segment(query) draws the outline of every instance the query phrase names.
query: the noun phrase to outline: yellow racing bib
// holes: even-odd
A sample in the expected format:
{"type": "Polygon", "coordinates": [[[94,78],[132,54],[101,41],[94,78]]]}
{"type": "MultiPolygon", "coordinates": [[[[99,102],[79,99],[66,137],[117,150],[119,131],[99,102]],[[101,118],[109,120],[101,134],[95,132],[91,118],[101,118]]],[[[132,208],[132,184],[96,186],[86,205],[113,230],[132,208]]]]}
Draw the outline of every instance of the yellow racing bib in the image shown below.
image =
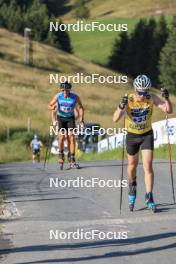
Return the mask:
{"type": "Polygon", "coordinates": [[[128,97],[128,103],[126,113],[127,113],[125,121],[125,128],[126,126],[128,132],[136,134],[143,134],[151,130],[152,128],[152,120],[153,104],[154,104],[152,96],[150,96],[147,98],[145,97],[143,101],[144,102],[139,102],[135,101],[135,94],[129,94],[128,97]]]}

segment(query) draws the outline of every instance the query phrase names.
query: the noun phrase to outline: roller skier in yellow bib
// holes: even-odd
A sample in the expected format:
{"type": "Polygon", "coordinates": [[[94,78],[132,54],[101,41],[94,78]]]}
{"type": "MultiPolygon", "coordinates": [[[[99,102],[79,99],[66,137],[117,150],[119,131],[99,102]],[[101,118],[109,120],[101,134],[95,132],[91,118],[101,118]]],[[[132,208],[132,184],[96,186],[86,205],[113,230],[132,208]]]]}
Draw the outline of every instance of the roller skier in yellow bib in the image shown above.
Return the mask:
{"type": "Polygon", "coordinates": [[[154,139],[152,127],[152,115],[154,106],[160,108],[164,113],[168,114],[172,113],[172,105],[169,98],[169,93],[167,89],[162,89],[162,94],[163,100],[156,95],[150,94],[151,80],[145,75],[140,75],[134,80],[133,84],[135,92],[128,95],[123,96],[120,101],[119,105],[116,110],[113,118],[114,122],[118,122],[126,112],[125,122],[125,126],[127,129],[126,143],[126,147],[128,158],[128,170],[129,192],[129,207],[131,211],[133,211],[136,199],[137,183],[136,176],[136,172],[138,164],[139,158],[139,152],[141,148],[143,165],[145,179],[146,192],[145,199],[147,208],[155,212],[156,210],[156,204],[155,206],[152,190],[153,192],[154,175],[152,163],[153,161],[154,139]]]}

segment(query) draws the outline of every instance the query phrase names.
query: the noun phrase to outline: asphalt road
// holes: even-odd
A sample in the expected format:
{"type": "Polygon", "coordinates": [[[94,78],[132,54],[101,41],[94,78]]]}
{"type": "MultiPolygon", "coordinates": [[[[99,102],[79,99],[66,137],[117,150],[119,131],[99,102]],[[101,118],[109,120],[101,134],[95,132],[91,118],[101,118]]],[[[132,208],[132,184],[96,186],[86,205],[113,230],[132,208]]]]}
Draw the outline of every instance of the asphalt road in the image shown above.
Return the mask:
{"type": "MultiPolygon", "coordinates": [[[[41,165],[28,163],[18,163],[3,165],[0,166],[0,186],[6,191],[6,203],[8,211],[12,213],[6,216],[0,221],[3,229],[0,240],[0,263],[9,264],[36,264],[64,263],[103,264],[132,263],[146,264],[151,263],[169,264],[175,262],[176,254],[176,206],[172,204],[172,199],[171,186],[168,163],[160,161],[154,164],[155,174],[155,186],[154,190],[155,200],[158,205],[158,212],[154,215],[146,209],[144,205],[144,197],[145,193],[142,166],[140,165],[138,171],[138,194],[135,212],[130,213],[128,209],[127,188],[123,187],[123,197],[122,214],[119,213],[119,208],[120,188],[98,187],[91,188],[86,187],[78,188],[74,186],[57,187],[51,184],[51,177],[56,183],[56,180],[64,185],[67,180],[73,180],[77,179],[90,180],[97,177],[103,180],[120,180],[121,163],[117,161],[108,162],[94,162],[81,164],[83,169],[77,170],[66,170],[62,172],[59,171],[56,164],[49,164],[44,172],[41,165]],[[90,239],[84,237],[86,232],[100,234],[104,236],[102,240],[97,237],[90,239]],[[83,238],[73,239],[72,234],[77,231],[82,232],[83,238]],[[117,236],[113,239],[108,239],[106,235],[112,232],[117,236]],[[56,236],[62,233],[66,236],[61,238],[56,236]],[[126,234],[127,239],[122,239],[124,234],[126,234]]],[[[176,190],[176,164],[174,163],[173,167],[174,171],[175,187],[176,190]]],[[[127,179],[126,168],[124,178],[127,179]]]]}

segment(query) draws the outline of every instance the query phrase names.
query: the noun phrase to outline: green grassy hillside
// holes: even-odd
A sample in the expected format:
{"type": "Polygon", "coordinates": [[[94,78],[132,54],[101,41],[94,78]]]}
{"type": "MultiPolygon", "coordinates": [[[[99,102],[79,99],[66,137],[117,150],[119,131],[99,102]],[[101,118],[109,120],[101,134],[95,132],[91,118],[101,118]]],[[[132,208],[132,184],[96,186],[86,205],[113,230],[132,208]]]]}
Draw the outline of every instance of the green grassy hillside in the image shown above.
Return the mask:
{"type": "MultiPolygon", "coordinates": [[[[58,73],[62,75],[73,74],[77,72],[82,72],[86,75],[93,73],[98,73],[102,75],[113,75],[115,73],[107,69],[81,59],[73,55],[68,54],[45,45],[34,42],[34,67],[23,66],[23,38],[15,33],[11,33],[4,29],[0,29],[0,44],[1,48],[0,55],[0,140],[0,161],[13,160],[20,160],[29,157],[29,152],[23,144],[26,140],[21,140],[22,136],[21,131],[26,131],[27,127],[27,120],[30,116],[32,123],[32,130],[37,131],[43,135],[47,135],[49,131],[50,118],[50,114],[47,109],[47,105],[52,96],[58,92],[58,87],[54,84],[49,84],[49,73],[58,73]],[[8,127],[10,130],[10,140],[7,144],[5,141],[5,136],[8,127]],[[15,131],[19,133],[17,139],[11,135],[15,131]]],[[[79,94],[83,102],[86,114],[86,121],[92,121],[100,123],[103,127],[114,127],[112,120],[112,114],[118,103],[120,96],[127,92],[133,91],[129,82],[127,85],[105,85],[95,84],[91,85],[85,84],[73,86],[73,90],[79,94]]],[[[157,110],[154,114],[154,121],[162,119],[163,115],[157,110]]],[[[176,99],[172,98],[175,106],[176,104],[176,99]]]]}
{"type": "MultiPolygon", "coordinates": [[[[101,23],[107,24],[111,23],[116,24],[123,23],[128,24],[128,28],[129,34],[135,25],[141,17],[146,17],[155,16],[157,20],[159,16],[164,14],[167,18],[169,24],[171,20],[171,15],[174,15],[176,12],[176,1],[170,0],[143,0],[145,1],[136,0],[132,1],[128,0],[121,1],[123,0],[94,0],[90,1],[89,0],[87,5],[90,11],[90,19],[85,21],[85,22],[97,21],[101,23]]],[[[118,34],[117,32],[96,32],[70,32],[70,35],[75,55],[76,55],[82,58],[102,65],[106,65],[113,46],[114,41],[118,34]]],[[[73,23],[77,20],[74,18],[75,4],[74,6],[76,0],[70,0],[67,5],[70,6],[71,11],[67,13],[62,17],[65,23],[73,23]]]]}
{"type": "MultiPolygon", "coordinates": [[[[75,55],[76,55],[84,59],[95,62],[102,65],[106,65],[109,57],[111,53],[113,45],[115,40],[119,34],[119,32],[112,31],[112,32],[105,31],[105,32],[96,31],[92,32],[75,32],[71,31],[69,33],[74,51],[75,55]]],[[[128,26],[128,32],[131,32],[135,25],[139,20],[138,18],[99,18],[95,21],[97,21],[106,25],[109,24],[127,24],[128,26]]],[[[86,23],[93,21],[94,20],[87,20],[86,23]]]]}
{"type": "MultiPolygon", "coordinates": [[[[176,2],[173,0],[142,0],[144,1],[138,0],[132,0],[134,1],[128,0],[91,0],[93,1],[88,1],[88,5],[90,12],[91,18],[104,17],[139,17],[144,16],[159,15],[163,14],[168,15],[174,15],[176,11],[176,2]]],[[[70,0],[68,5],[72,7],[71,12],[67,13],[64,17],[66,19],[73,19],[74,9],[74,4],[76,0],[70,0]]]]}
{"type": "MultiPolygon", "coordinates": [[[[119,36],[120,32],[114,32],[116,31],[110,32],[106,31],[104,32],[100,32],[96,31],[92,32],[75,32],[71,31],[69,33],[74,51],[75,55],[80,56],[78,57],[103,65],[107,65],[108,61],[108,59],[112,51],[113,46],[115,39],[119,36]]],[[[139,20],[140,19],[135,17],[133,18],[123,18],[103,17],[105,18],[101,18],[95,19],[100,23],[102,23],[106,25],[109,24],[127,24],[128,26],[128,33],[130,34],[139,20]]],[[[169,27],[170,25],[172,20],[172,16],[168,16],[166,17],[168,25],[169,27]]],[[[95,20],[88,20],[84,23],[88,23],[95,20]]],[[[160,18],[159,17],[155,17],[156,21],[160,18]]]]}
{"type": "MultiPolygon", "coordinates": [[[[5,127],[26,127],[27,118],[31,116],[32,122],[32,127],[46,132],[48,128],[47,128],[46,124],[48,124],[50,119],[47,109],[47,104],[54,94],[58,93],[58,87],[54,84],[49,84],[49,73],[57,73],[61,75],[73,75],[78,72],[82,72],[86,75],[93,73],[98,73],[103,75],[114,74],[115,73],[106,69],[80,59],[73,55],[68,54],[48,46],[34,42],[34,67],[23,66],[23,38],[15,33],[11,33],[1,28],[0,33],[0,41],[1,49],[0,62],[1,66],[0,71],[0,92],[0,107],[1,111],[0,122],[0,127],[1,131],[5,127]]],[[[125,92],[129,87],[129,85],[102,85],[98,84],[94,85],[83,84],[81,85],[74,85],[73,90],[79,94],[86,109],[86,119],[90,121],[92,120],[100,122],[105,126],[109,126],[112,122],[110,116],[117,104],[119,96],[125,92]],[[111,99],[111,103],[107,100],[111,99]]]]}

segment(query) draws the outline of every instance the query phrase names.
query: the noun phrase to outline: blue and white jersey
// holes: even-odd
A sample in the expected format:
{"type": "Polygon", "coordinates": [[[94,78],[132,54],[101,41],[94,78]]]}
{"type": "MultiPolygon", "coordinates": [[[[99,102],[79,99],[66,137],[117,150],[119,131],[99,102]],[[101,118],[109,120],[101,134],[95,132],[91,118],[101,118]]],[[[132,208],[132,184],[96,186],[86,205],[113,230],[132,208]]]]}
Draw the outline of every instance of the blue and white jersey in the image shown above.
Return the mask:
{"type": "Polygon", "coordinates": [[[74,117],[74,110],[76,103],[76,94],[70,92],[69,97],[67,98],[64,97],[64,93],[62,92],[58,94],[58,97],[57,102],[58,108],[57,108],[58,110],[57,115],[58,117],[69,118],[74,117]]]}
{"type": "Polygon", "coordinates": [[[33,139],[31,143],[32,150],[40,150],[41,144],[42,144],[41,141],[40,141],[37,139],[33,139]]]}

